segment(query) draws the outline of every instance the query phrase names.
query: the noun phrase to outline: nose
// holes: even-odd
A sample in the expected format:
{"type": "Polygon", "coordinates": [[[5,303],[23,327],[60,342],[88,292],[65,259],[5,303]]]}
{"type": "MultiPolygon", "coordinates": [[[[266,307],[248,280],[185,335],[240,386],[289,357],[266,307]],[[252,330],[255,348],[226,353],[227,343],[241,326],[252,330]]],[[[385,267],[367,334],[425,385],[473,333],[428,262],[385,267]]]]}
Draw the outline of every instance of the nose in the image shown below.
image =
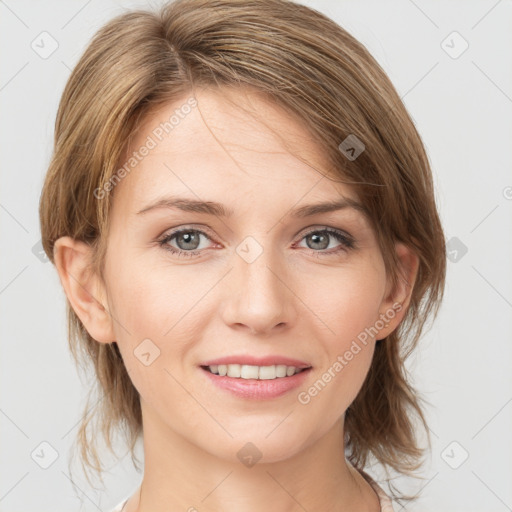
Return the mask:
{"type": "Polygon", "coordinates": [[[265,248],[254,261],[250,262],[238,254],[233,255],[234,267],[228,275],[229,284],[226,288],[226,294],[223,312],[224,322],[231,327],[240,330],[247,330],[250,334],[267,336],[291,326],[296,316],[295,304],[296,300],[289,284],[290,273],[270,249],[265,248]]]}

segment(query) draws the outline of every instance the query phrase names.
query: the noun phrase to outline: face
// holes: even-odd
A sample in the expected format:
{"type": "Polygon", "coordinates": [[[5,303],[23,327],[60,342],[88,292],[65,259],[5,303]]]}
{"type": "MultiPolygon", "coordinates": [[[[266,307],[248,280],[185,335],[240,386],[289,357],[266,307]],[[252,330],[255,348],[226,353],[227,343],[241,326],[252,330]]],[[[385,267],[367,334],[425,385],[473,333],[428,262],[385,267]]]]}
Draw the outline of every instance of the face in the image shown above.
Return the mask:
{"type": "MultiPolygon", "coordinates": [[[[216,457],[236,461],[237,450],[248,440],[258,447],[265,463],[285,459],[313,444],[338,422],[360,389],[371,362],[375,342],[390,324],[392,304],[383,259],[374,233],[351,188],[325,176],[320,148],[313,145],[304,125],[255,94],[231,93],[230,101],[216,92],[202,90],[196,94],[197,105],[186,107],[190,94],[146,119],[127,154],[127,161],[136,150],[137,163],[114,188],[105,269],[106,295],[115,337],[132,380],[141,397],[145,424],[152,422],[216,457]],[[293,376],[253,380],[211,374],[205,364],[230,357],[230,374],[255,370],[236,366],[237,361],[252,366],[300,366],[308,368],[293,376]],[[342,201],[345,207],[326,212],[304,210],[303,206],[342,201]],[[213,214],[186,201],[219,203],[213,214]],[[170,134],[165,134],[165,123],[179,109],[170,134]],[[276,134],[283,136],[290,153],[276,134]],[[257,111],[259,120],[249,112],[257,111]]],[[[258,377],[275,377],[272,369],[256,369],[258,377]]]]}

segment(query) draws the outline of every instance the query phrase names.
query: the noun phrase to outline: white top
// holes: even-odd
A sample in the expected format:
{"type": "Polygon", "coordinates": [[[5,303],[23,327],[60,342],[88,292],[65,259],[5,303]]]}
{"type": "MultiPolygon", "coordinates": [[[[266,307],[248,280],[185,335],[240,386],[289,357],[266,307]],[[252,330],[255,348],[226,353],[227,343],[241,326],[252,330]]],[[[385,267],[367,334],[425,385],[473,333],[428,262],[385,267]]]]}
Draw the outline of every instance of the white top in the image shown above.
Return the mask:
{"type": "Polygon", "coordinates": [[[365,478],[372,487],[378,496],[381,508],[381,512],[394,512],[394,511],[391,499],[379,485],[374,481],[372,477],[362,470],[358,470],[361,475],[365,478]]]}
{"type": "MultiPolygon", "coordinates": [[[[390,498],[380,486],[374,481],[372,477],[362,470],[358,470],[359,472],[372,487],[378,496],[381,508],[381,512],[394,512],[392,502],[390,498]]],[[[122,509],[128,500],[129,497],[124,500],[115,508],[110,512],[122,512],[122,509]]]]}

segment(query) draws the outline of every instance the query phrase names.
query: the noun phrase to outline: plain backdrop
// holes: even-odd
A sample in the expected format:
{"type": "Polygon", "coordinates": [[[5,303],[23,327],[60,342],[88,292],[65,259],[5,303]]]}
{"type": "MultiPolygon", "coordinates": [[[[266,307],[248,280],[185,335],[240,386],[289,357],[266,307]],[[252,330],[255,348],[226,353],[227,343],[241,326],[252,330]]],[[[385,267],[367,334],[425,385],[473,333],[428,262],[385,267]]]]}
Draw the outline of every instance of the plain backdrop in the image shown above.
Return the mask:
{"type": "MultiPolygon", "coordinates": [[[[417,352],[408,362],[417,388],[434,405],[426,411],[434,446],[421,480],[396,480],[403,490],[422,491],[419,502],[402,510],[449,512],[500,512],[512,509],[512,313],[512,1],[358,0],[310,0],[305,3],[325,13],[363,42],[389,75],[407,107],[425,143],[435,177],[437,198],[448,241],[448,272],[446,294],[438,319],[423,337],[417,352]]],[[[69,450],[82,412],[88,381],[81,381],[69,353],[66,336],[65,300],[54,267],[41,257],[38,206],[41,188],[51,153],[54,123],[59,99],[71,70],[96,30],[109,19],[131,7],[159,6],[160,2],[87,0],[45,2],[0,0],[0,41],[1,175],[0,198],[1,254],[0,277],[1,344],[0,373],[0,512],[107,511],[133,492],[141,478],[127,458],[113,462],[105,480],[107,490],[90,488],[83,478],[76,480],[79,489],[72,488],[68,467],[69,450]]],[[[369,472],[380,479],[378,468],[369,472]]]]}

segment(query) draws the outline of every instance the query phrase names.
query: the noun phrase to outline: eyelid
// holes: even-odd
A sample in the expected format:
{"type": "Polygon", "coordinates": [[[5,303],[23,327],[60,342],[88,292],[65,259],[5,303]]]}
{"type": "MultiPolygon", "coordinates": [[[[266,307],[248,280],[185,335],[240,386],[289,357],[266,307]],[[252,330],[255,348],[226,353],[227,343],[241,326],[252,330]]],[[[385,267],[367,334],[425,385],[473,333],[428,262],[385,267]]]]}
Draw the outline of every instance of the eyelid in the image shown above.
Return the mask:
{"type": "MultiPolygon", "coordinates": [[[[174,228],[166,229],[162,234],[157,237],[155,241],[160,245],[167,245],[167,242],[174,238],[177,235],[184,232],[188,232],[192,231],[204,236],[213,243],[215,244],[215,239],[210,233],[210,229],[203,226],[197,227],[190,225],[181,225],[174,228]]],[[[180,251],[192,254],[197,253],[203,253],[206,249],[183,251],[170,246],[178,252],[180,251]]]]}
{"type": "Polygon", "coordinates": [[[156,239],[159,240],[168,236],[173,235],[179,232],[188,230],[191,231],[196,231],[201,232],[208,236],[211,239],[215,238],[213,231],[208,227],[203,225],[187,224],[182,224],[184,225],[179,225],[172,228],[168,228],[161,233],[156,239]]]}
{"type": "MultiPolygon", "coordinates": [[[[329,250],[324,250],[316,251],[313,249],[306,249],[316,257],[326,257],[339,255],[339,253],[357,249],[358,245],[355,238],[345,230],[325,225],[315,225],[307,228],[299,234],[298,239],[293,245],[294,247],[310,234],[323,232],[336,239],[339,243],[339,247],[329,250]]],[[[164,249],[173,253],[178,257],[185,256],[200,256],[208,249],[203,249],[187,251],[172,247],[168,242],[176,236],[183,232],[194,231],[204,236],[215,243],[215,239],[210,233],[211,229],[205,226],[189,225],[185,224],[165,231],[156,241],[164,249]]]]}
{"type": "MultiPolygon", "coordinates": [[[[205,234],[211,239],[216,238],[209,226],[192,224],[183,224],[185,225],[180,225],[173,228],[169,228],[162,232],[157,238],[158,239],[164,238],[168,235],[175,234],[181,231],[189,229],[190,230],[196,230],[205,234]]],[[[355,242],[355,238],[347,231],[343,229],[321,224],[317,224],[309,227],[299,232],[296,236],[301,238],[313,232],[328,230],[334,231],[344,235],[353,242],[355,242]]]]}
{"type": "Polygon", "coordinates": [[[300,232],[303,236],[313,232],[328,230],[336,231],[346,235],[348,237],[353,238],[351,234],[347,231],[343,229],[330,226],[329,225],[319,224],[320,225],[315,225],[311,226],[300,232]]]}
{"type": "MultiPolygon", "coordinates": [[[[341,244],[345,246],[345,249],[357,249],[358,247],[356,239],[348,232],[342,229],[338,228],[334,228],[329,226],[324,225],[322,226],[315,226],[302,233],[299,237],[299,242],[309,235],[313,233],[327,233],[331,236],[337,239],[341,244]]],[[[330,251],[314,251],[315,253],[322,254],[330,254],[330,251]]]]}

